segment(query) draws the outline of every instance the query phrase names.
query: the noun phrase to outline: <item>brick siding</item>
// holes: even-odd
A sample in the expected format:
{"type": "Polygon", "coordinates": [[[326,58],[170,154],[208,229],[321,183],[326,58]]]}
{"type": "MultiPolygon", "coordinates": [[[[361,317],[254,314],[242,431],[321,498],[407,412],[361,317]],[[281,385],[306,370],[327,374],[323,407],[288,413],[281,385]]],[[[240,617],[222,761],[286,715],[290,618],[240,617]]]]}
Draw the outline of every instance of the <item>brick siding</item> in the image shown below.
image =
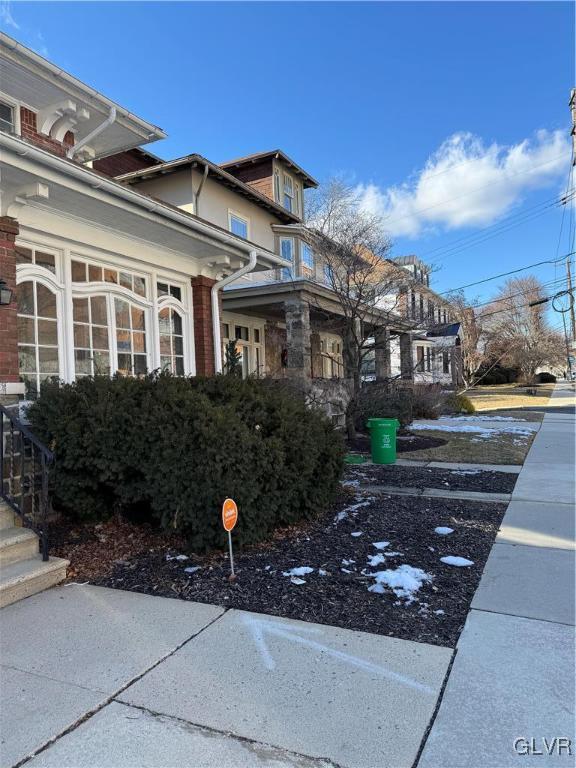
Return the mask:
{"type": "Polygon", "coordinates": [[[74,134],[69,131],[65,134],[63,141],[59,142],[48,136],[38,133],[37,126],[37,117],[36,113],[22,106],[20,112],[20,129],[21,137],[41,148],[63,157],[64,157],[68,148],[74,145],[74,134]]]}
{"type": "Polygon", "coordinates": [[[224,169],[229,173],[274,201],[273,170],[273,161],[270,159],[264,161],[251,164],[239,168],[231,167],[224,169]]]}
{"type": "Polygon", "coordinates": [[[18,221],[10,217],[0,217],[0,277],[13,292],[12,301],[9,305],[0,305],[0,383],[13,383],[19,381],[17,322],[16,281],[15,239],[19,231],[18,221]]]}
{"type": "Polygon", "coordinates": [[[122,152],[94,161],[93,165],[94,169],[108,176],[112,177],[158,165],[161,161],[155,159],[136,148],[122,152]]]}
{"type": "Polygon", "coordinates": [[[211,289],[216,281],[203,276],[199,276],[191,279],[193,294],[193,312],[196,368],[196,374],[202,376],[208,376],[215,374],[214,351],[214,345],[211,302],[211,289]]]}

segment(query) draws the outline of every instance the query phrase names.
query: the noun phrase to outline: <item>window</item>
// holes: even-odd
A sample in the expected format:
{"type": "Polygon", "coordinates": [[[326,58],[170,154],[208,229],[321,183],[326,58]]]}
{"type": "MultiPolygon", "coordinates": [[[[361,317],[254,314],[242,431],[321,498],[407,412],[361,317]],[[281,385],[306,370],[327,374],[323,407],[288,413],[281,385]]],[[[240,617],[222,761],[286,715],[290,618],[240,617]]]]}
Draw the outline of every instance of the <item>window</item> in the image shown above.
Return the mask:
{"type": "Polygon", "coordinates": [[[449,373],[450,371],[450,363],[449,354],[446,350],[442,354],[443,373],[449,373]]]}
{"type": "Polygon", "coordinates": [[[433,322],[434,318],[435,308],[434,303],[433,301],[429,300],[428,305],[428,315],[429,317],[433,322]]]}
{"type": "Polygon", "coordinates": [[[86,283],[101,282],[119,285],[128,289],[140,296],[146,296],[146,279],[133,273],[109,268],[101,265],[89,263],[77,260],[72,260],[71,264],[72,278],[72,282],[86,283]]]}
{"type": "Polygon", "coordinates": [[[19,369],[20,375],[26,386],[26,395],[30,398],[37,397],[42,381],[52,377],[58,377],[60,372],[59,360],[57,306],[56,295],[47,287],[37,281],[27,281],[18,285],[17,292],[18,314],[17,313],[18,331],[19,369]]]}
{"type": "Polygon", "coordinates": [[[48,270],[54,274],[56,273],[56,258],[55,254],[46,252],[38,249],[17,245],[15,249],[16,255],[16,265],[31,264],[35,264],[48,270]]]}
{"type": "MultiPolygon", "coordinates": [[[[230,332],[233,331],[236,350],[240,358],[240,365],[243,378],[253,375],[262,375],[264,371],[263,327],[255,327],[238,323],[230,322],[222,323],[221,330],[223,357],[225,359],[227,345],[231,341],[230,332]]],[[[246,318],[245,323],[250,321],[246,318]]]]}
{"type": "Polygon", "coordinates": [[[311,270],[315,269],[314,268],[314,256],[312,250],[308,244],[304,242],[301,242],[301,262],[303,266],[311,270]]]}
{"type": "Polygon", "coordinates": [[[446,323],[447,321],[447,316],[446,309],[444,309],[443,312],[443,322],[446,323]]]}
{"type": "Polygon", "coordinates": [[[284,173],[283,180],[284,178],[283,191],[284,191],[283,202],[284,207],[289,211],[292,212],[294,208],[294,187],[292,177],[284,173]]]}
{"type": "Polygon", "coordinates": [[[275,201],[279,203],[281,202],[280,187],[280,178],[279,173],[276,169],[274,172],[274,187],[275,201]]]}
{"type": "Polygon", "coordinates": [[[169,283],[159,282],[157,284],[157,295],[159,299],[162,296],[171,296],[180,301],[182,300],[182,290],[180,286],[174,285],[169,283]]]}
{"type": "Polygon", "coordinates": [[[334,286],[334,274],[332,266],[328,264],[324,264],[324,279],[326,284],[332,287],[334,286]]]}
{"type": "Polygon", "coordinates": [[[229,228],[230,232],[244,239],[248,239],[249,235],[249,224],[248,220],[234,213],[229,212],[229,228]]]}
{"type": "Polygon", "coordinates": [[[416,294],[413,292],[411,292],[411,310],[410,317],[415,319],[416,315],[416,294]]]}
{"type": "Polygon", "coordinates": [[[292,238],[280,238],[280,250],[282,258],[290,263],[293,266],[283,268],[281,273],[282,279],[287,280],[293,279],[294,251],[294,242],[292,238]]]}
{"type": "Polygon", "coordinates": [[[145,315],[144,309],[138,307],[123,299],[115,298],[114,303],[116,326],[117,368],[118,372],[124,375],[136,375],[145,374],[147,370],[145,315]]]}
{"type": "Polygon", "coordinates": [[[182,318],[178,311],[170,307],[165,307],[159,313],[160,355],[161,369],[170,371],[173,375],[184,376],[183,328],[182,318]]]}
{"type": "Polygon", "coordinates": [[[418,370],[423,371],[424,369],[424,347],[422,346],[417,346],[416,350],[417,352],[417,366],[416,366],[418,370]]]}
{"type": "Polygon", "coordinates": [[[235,328],[235,340],[250,341],[249,327],[236,325],[235,328]]]}
{"type": "Polygon", "coordinates": [[[4,101],[0,101],[0,131],[8,133],[15,133],[14,107],[4,101]]]}
{"type": "Polygon", "coordinates": [[[420,295],[419,302],[419,318],[422,319],[424,318],[424,299],[423,295],[420,295]]]}
{"type": "Polygon", "coordinates": [[[428,347],[426,350],[426,371],[431,371],[431,349],[428,347]]]}
{"type": "Polygon", "coordinates": [[[81,298],[73,297],[73,319],[75,370],[77,377],[91,375],[109,375],[110,371],[109,339],[108,328],[108,314],[106,297],[102,295],[81,298]]]}

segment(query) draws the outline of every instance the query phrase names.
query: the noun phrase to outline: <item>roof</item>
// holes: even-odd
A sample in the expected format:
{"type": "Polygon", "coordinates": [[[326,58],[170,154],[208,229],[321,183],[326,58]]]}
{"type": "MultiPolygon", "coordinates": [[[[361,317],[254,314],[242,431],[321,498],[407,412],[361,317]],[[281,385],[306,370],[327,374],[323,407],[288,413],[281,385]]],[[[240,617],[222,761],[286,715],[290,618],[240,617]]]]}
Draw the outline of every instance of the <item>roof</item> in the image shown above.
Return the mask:
{"type": "Polygon", "coordinates": [[[193,153],[173,160],[164,162],[139,170],[120,175],[115,177],[116,181],[126,184],[137,183],[161,175],[181,170],[186,167],[200,164],[208,168],[208,175],[220,183],[233,189],[259,205],[274,213],[277,217],[287,223],[300,223],[300,218],[255,189],[197,153],[193,153]]]}
{"type": "Polygon", "coordinates": [[[279,159],[293,171],[297,175],[301,177],[303,182],[304,188],[314,187],[318,187],[319,183],[306,172],[280,149],[276,149],[265,152],[256,153],[224,162],[219,164],[221,168],[227,169],[244,167],[269,158],[275,159],[279,159]]]}
{"type": "Polygon", "coordinates": [[[95,151],[95,156],[99,157],[160,139],[166,136],[162,129],[136,115],[8,35],[0,33],[0,70],[1,89],[8,96],[36,111],[54,109],[69,99],[90,114],[77,123],[75,128],[77,141],[87,135],[108,116],[112,107],[116,109],[116,121],[90,143],[95,151]]]}

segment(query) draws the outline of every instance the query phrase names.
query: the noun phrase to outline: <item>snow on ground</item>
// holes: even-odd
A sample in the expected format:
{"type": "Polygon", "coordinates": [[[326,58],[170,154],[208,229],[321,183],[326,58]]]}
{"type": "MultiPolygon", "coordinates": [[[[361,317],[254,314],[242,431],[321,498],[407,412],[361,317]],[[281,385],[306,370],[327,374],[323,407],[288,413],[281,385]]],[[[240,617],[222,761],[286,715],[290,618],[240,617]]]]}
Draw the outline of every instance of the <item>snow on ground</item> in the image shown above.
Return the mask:
{"type": "Polygon", "coordinates": [[[448,535],[454,532],[454,529],[447,527],[443,526],[439,526],[434,529],[435,533],[444,536],[448,535]]]}
{"type": "Polygon", "coordinates": [[[348,517],[349,514],[357,511],[357,510],[370,505],[374,498],[370,497],[364,499],[363,497],[359,495],[355,497],[355,503],[347,506],[343,509],[335,516],[334,521],[336,523],[341,521],[348,517]]]}
{"type": "Polygon", "coordinates": [[[189,560],[188,556],[181,554],[175,555],[171,555],[167,554],[166,557],[166,561],[170,561],[175,560],[180,561],[189,560]]]}
{"type": "Polygon", "coordinates": [[[368,564],[370,567],[374,567],[385,562],[386,558],[384,554],[380,553],[368,557],[368,564]]]}
{"type": "Polygon", "coordinates": [[[487,427],[480,424],[476,425],[468,424],[449,424],[440,422],[436,424],[413,423],[410,428],[412,430],[425,430],[460,433],[473,433],[478,437],[486,439],[502,434],[514,434],[524,436],[530,436],[539,426],[533,427],[527,426],[533,422],[526,423],[526,426],[521,427],[511,426],[487,427]]]}
{"type": "Polygon", "coordinates": [[[301,566],[293,568],[288,571],[284,571],[282,572],[284,576],[297,577],[311,573],[315,570],[311,567],[305,566],[301,566]]]}
{"type": "Polygon", "coordinates": [[[341,486],[344,487],[358,487],[361,481],[357,480],[347,480],[341,482],[341,486]]]}
{"type": "Polygon", "coordinates": [[[348,566],[354,564],[356,561],[352,559],[342,559],[341,564],[344,566],[348,566]]]}
{"type": "Polygon", "coordinates": [[[193,567],[188,567],[184,569],[184,572],[190,574],[194,573],[200,570],[202,568],[199,566],[195,566],[193,567]]]}
{"type": "Polygon", "coordinates": [[[373,542],[372,544],[376,549],[380,550],[385,548],[389,546],[390,545],[390,541],[380,541],[378,542],[373,542]]]}
{"type": "Polygon", "coordinates": [[[421,569],[407,564],[403,564],[395,569],[388,569],[370,574],[376,582],[368,588],[369,591],[381,594],[385,592],[387,587],[392,590],[397,597],[402,599],[408,604],[414,602],[416,598],[416,594],[423,584],[432,581],[433,577],[421,569]]]}
{"type": "Polygon", "coordinates": [[[361,531],[351,532],[351,536],[355,537],[359,537],[359,536],[363,535],[363,532],[361,531]]]}
{"type": "Polygon", "coordinates": [[[452,470],[452,474],[457,475],[474,475],[478,474],[482,472],[482,470],[452,470]]]}
{"type": "Polygon", "coordinates": [[[478,421],[510,421],[527,422],[527,420],[519,418],[506,416],[475,415],[471,415],[467,416],[459,416],[454,418],[460,421],[464,421],[464,420],[473,422],[478,421]]]}
{"type": "Polygon", "coordinates": [[[292,584],[297,585],[301,585],[306,583],[307,582],[303,579],[295,577],[292,577],[290,580],[292,584]]]}
{"type": "Polygon", "coordinates": [[[470,566],[474,564],[474,562],[465,558],[457,556],[446,556],[441,558],[440,557],[441,562],[450,565],[458,567],[466,567],[470,566]]]}

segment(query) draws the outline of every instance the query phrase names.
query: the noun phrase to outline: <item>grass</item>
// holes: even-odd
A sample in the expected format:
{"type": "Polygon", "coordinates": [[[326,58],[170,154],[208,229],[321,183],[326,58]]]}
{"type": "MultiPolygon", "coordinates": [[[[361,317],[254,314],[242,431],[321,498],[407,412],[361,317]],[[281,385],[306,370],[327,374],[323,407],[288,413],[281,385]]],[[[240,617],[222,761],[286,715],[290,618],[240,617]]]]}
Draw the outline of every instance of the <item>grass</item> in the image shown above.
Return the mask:
{"type": "Polygon", "coordinates": [[[473,433],[459,433],[430,430],[426,430],[426,436],[448,440],[445,445],[402,454],[402,458],[421,460],[469,463],[506,464],[521,465],[524,461],[534,437],[522,437],[517,434],[501,433],[489,438],[479,438],[473,433]]]}
{"type": "Polygon", "coordinates": [[[478,413],[486,414],[492,412],[498,412],[498,415],[507,415],[519,417],[535,421],[542,421],[542,413],[537,413],[537,409],[547,406],[555,384],[540,384],[535,387],[536,394],[528,394],[528,387],[515,384],[502,384],[504,385],[478,386],[466,392],[466,396],[472,401],[478,413]],[[521,415],[517,411],[522,411],[521,415]]]}

